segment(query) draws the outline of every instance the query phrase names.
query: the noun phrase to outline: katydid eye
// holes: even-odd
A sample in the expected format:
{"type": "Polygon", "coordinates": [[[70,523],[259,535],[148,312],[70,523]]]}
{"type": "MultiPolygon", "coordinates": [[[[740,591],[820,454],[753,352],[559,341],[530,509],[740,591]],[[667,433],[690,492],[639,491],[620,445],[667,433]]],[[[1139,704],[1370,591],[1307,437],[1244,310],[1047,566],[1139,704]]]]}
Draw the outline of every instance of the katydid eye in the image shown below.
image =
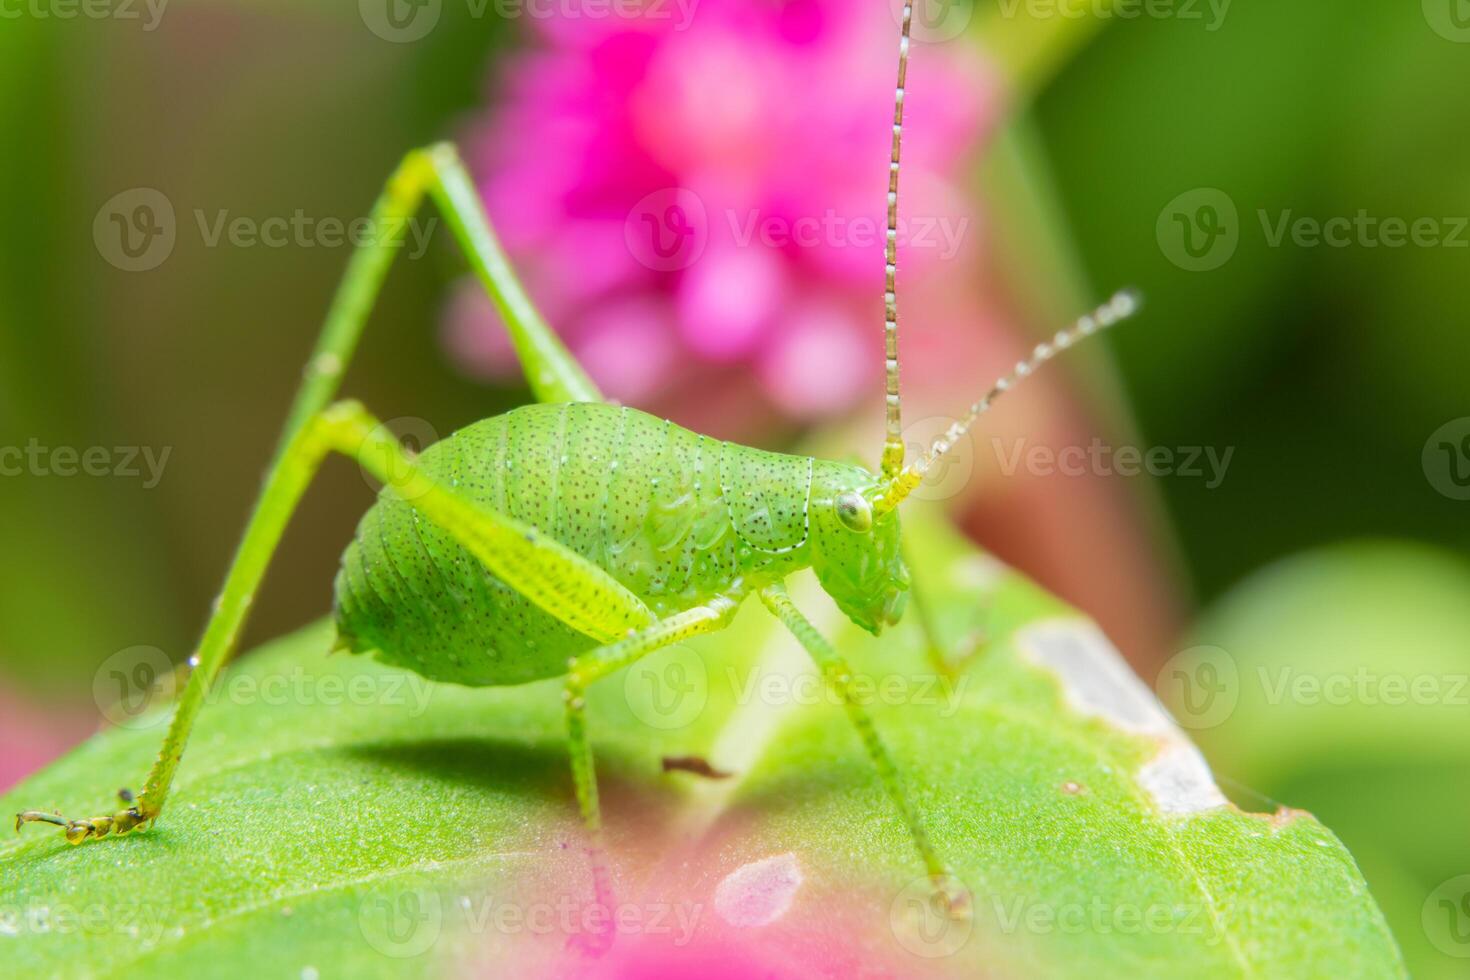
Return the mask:
{"type": "Polygon", "coordinates": [[[849,530],[859,533],[864,533],[871,530],[873,523],[873,517],[870,505],[861,494],[851,491],[841,493],[835,498],[834,505],[839,521],[849,530]]]}

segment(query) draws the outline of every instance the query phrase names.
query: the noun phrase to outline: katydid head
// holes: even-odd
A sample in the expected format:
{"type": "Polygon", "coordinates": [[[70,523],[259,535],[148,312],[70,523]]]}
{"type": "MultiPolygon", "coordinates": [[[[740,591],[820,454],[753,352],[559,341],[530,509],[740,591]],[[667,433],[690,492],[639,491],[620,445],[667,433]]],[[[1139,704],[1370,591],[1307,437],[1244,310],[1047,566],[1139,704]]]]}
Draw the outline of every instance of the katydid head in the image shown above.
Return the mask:
{"type": "Polygon", "coordinates": [[[882,494],[881,479],[861,466],[843,463],[815,461],[809,512],[813,569],[825,591],[854,623],[875,634],[899,621],[907,602],[910,576],[901,556],[899,523],[896,511],[876,515],[872,502],[882,494]]]}
{"type": "Polygon", "coordinates": [[[998,398],[1046,362],[1079,341],[1132,315],[1140,305],[1137,295],[1126,290],[1035,349],[999,380],[916,461],[903,466],[903,440],[889,437],[880,475],[853,464],[819,461],[814,464],[809,515],[812,547],[811,564],[824,590],[854,623],[875,634],[899,621],[907,603],[910,577],[901,552],[897,506],[918,486],[937,459],[949,452],[998,398]]]}

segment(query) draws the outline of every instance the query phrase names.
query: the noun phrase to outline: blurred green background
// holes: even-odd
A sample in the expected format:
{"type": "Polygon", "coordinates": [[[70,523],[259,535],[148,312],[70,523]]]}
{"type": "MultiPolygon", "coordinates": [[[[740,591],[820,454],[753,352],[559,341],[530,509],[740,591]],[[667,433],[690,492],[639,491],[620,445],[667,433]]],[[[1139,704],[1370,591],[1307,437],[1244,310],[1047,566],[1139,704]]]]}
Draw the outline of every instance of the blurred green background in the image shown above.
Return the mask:
{"type": "MultiPolygon", "coordinates": [[[[1233,447],[1221,486],[1165,477],[1131,492],[1160,499],[1193,622],[1176,643],[1182,658],[1134,657],[1249,807],[1281,800],[1315,811],[1358,855],[1418,976],[1463,976],[1470,917],[1454,879],[1470,872],[1465,826],[1470,796],[1470,693],[1455,686],[1470,669],[1470,507],[1447,472],[1425,465],[1426,443],[1447,424],[1452,448],[1470,434],[1470,347],[1469,234],[1470,12],[1460,0],[1397,4],[1172,4],[1173,15],[1125,18],[1102,0],[1086,30],[1069,23],[1046,58],[1019,58],[1026,38],[1045,36],[1057,18],[1020,24],[1014,3],[983,5],[961,42],[990,47],[1001,65],[1025,63],[1004,148],[1020,147],[1029,188],[1059,219],[1047,228],[1007,227],[1005,202],[997,204],[998,239],[1043,240],[1053,266],[1018,263],[1055,310],[1125,282],[1147,294],[1147,315],[1110,341],[1141,445],[1233,447]],[[1271,239],[1283,214],[1320,221],[1357,215],[1433,222],[1442,244],[1392,246],[1357,232],[1345,247],[1271,239]],[[1430,678],[1428,697],[1369,705],[1359,682],[1344,704],[1273,687],[1281,669],[1317,677],[1430,678]],[[1234,208],[1235,250],[1203,272],[1182,267],[1180,228],[1222,197],[1234,208]],[[1227,710],[1194,717],[1179,677],[1198,679],[1199,645],[1225,651],[1227,710]]],[[[226,566],[303,360],[346,256],[344,248],[212,249],[182,233],[170,260],[146,274],[124,273],[99,257],[91,231],[100,204],[125,187],[161,187],[178,206],[251,215],[360,215],[406,147],[454,134],[481,105],[491,63],[518,40],[519,26],[446,2],[440,27],[417,44],[388,44],[365,28],[356,5],[173,0],[155,31],[137,22],[21,16],[0,25],[0,445],[170,447],[164,479],[0,478],[0,684],[10,704],[73,738],[91,724],[91,673],[113,650],[145,643],[185,657],[226,566]]],[[[380,415],[430,418],[441,432],[523,401],[524,392],[461,381],[436,336],[458,256],[442,246],[397,265],[349,387],[380,415]]],[[[351,466],[332,466],[307,501],[251,623],[253,641],[322,615],[340,550],[371,494],[351,466]]]]}

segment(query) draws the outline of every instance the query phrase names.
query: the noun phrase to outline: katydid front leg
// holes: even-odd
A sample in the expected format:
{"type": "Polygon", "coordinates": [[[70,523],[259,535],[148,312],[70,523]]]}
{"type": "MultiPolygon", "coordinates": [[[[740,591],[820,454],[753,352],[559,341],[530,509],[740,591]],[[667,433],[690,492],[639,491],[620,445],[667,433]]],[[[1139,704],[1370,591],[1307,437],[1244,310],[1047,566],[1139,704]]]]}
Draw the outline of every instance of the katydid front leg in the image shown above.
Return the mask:
{"type": "Polygon", "coordinates": [[[917,812],[910,803],[900,775],[870,717],[853,693],[853,673],[846,661],[794,604],[783,585],[774,584],[761,590],[760,597],[767,609],[781,621],[813,659],[824,679],[841,700],[887,793],[899,812],[934,887],[945,903],[947,913],[958,918],[968,917],[971,910],[970,896],[938,855],[917,812]]]}

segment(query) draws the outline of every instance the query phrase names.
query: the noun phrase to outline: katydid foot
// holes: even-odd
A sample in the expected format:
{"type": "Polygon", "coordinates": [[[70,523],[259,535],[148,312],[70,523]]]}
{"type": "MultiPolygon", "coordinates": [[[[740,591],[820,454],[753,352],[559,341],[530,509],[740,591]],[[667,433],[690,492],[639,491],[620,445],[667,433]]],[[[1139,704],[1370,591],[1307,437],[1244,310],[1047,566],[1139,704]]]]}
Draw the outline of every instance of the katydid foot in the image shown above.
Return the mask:
{"type": "Polygon", "coordinates": [[[122,835],[146,828],[157,817],[157,812],[142,801],[136,800],[131,792],[124,788],[118,795],[125,808],[111,815],[80,819],[69,819],[58,813],[32,810],[16,814],[16,829],[18,834],[26,823],[47,823],[63,828],[63,834],[68,843],[76,845],[91,839],[122,835]]]}

